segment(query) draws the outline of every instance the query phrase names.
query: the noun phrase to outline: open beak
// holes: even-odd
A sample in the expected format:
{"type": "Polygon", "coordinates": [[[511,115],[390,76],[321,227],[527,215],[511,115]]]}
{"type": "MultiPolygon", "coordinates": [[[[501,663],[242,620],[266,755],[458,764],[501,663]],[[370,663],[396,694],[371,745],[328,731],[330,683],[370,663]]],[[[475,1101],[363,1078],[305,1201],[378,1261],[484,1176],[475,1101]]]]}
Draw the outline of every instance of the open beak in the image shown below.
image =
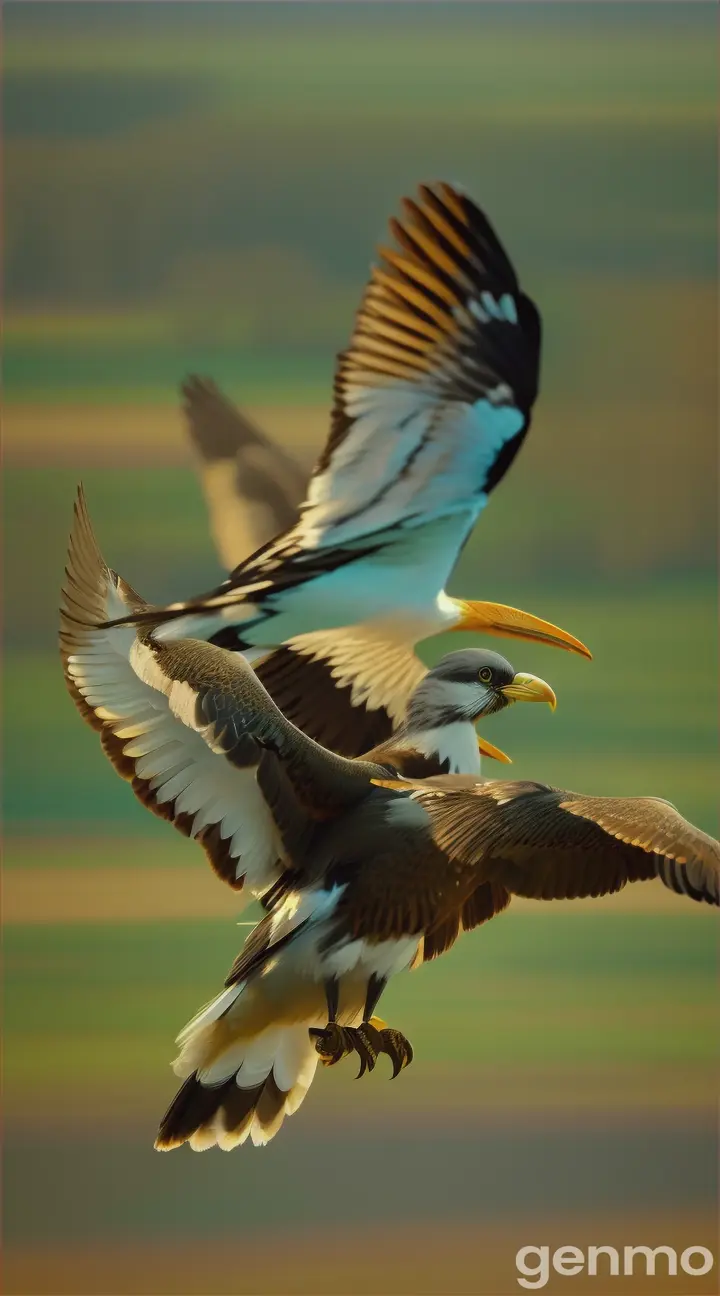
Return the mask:
{"type": "Polygon", "coordinates": [[[483,738],[478,735],[478,748],[481,756],[492,758],[502,763],[508,764],[512,764],[512,759],[501,750],[483,738]]]}
{"type": "Polygon", "coordinates": [[[511,683],[501,687],[499,691],[510,701],[539,702],[547,702],[551,709],[555,710],[557,702],[555,693],[545,681],[531,674],[519,672],[514,677],[511,683]]]}
{"type": "Polygon", "coordinates": [[[540,642],[574,652],[591,660],[592,654],[582,642],[559,627],[525,612],[506,605],[485,602],[454,600],[460,614],[460,621],[453,629],[470,631],[540,642]]]}

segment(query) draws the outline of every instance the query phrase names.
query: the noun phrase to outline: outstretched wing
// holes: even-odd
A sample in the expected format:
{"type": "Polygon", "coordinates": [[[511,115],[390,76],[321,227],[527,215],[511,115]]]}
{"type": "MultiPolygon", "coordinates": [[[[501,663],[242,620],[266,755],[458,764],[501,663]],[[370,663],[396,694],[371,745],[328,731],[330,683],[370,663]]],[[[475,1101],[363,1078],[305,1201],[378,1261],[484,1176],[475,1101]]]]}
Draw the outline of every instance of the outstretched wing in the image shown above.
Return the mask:
{"type": "Polygon", "coordinates": [[[289,453],[269,438],[240,410],[229,401],[212,381],[192,375],[182,385],[183,407],[191,440],[199,458],[198,468],[210,518],[211,531],[222,565],[230,571],[273,538],[293,525],[307,485],[307,474],[289,453]]]}
{"type": "Polygon", "coordinates": [[[593,797],[529,782],[477,781],[471,779],[438,777],[421,783],[390,783],[394,787],[413,788],[411,796],[429,815],[433,842],[461,867],[476,868],[479,881],[498,882],[512,894],[544,900],[600,896],[620,890],[625,884],[659,877],[667,887],[694,900],[720,905],[720,844],[683,818],[670,802],[650,797],[629,798],[593,797]]]}
{"type": "Polygon", "coordinates": [[[97,629],[97,623],[120,612],[145,606],[139,596],[105,565],[94,538],[82,491],[78,492],[61,613],[60,647],[68,690],[86,720],[99,732],[106,755],[147,807],[202,844],[216,873],[237,890],[246,882],[253,893],[261,894],[276,882],[301,847],[314,818],[328,817],[367,794],[366,767],[337,757],[311,741],[285,720],[243,658],[212,645],[186,639],[160,645],[127,629],[97,629]]]}
{"type": "Polygon", "coordinates": [[[380,264],[373,267],[349,348],[338,357],[330,436],[312,478],[298,529],[306,546],[337,544],[402,521],[413,525],[464,505],[477,513],[509,467],[527,431],[539,381],[541,323],[537,308],[520,289],[514,268],[487,217],[463,192],[447,183],[420,186],[417,200],[403,199],[403,219],[389,222],[397,247],[379,249],[380,264]]]}
{"type": "Polygon", "coordinates": [[[313,474],[297,524],[238,568],[224,584],[211,592],[155,612],[156,624],[190,614],[178,629],[193,634],[191,617],[201,618],[203,638],[233,623],[233,607],[250,603],[260,613],[267,599],[275,611],[284,592],[398,542],[409,530],[451,518],[441,553],[427,573],[434,598],[446,582],[476,517],[512,462],[527,431],[539,381],[541,326],[538,310],[520,288],[514,268],[485,214],[455,186],[439,183],[421,186],[416,200],[405,199],[403,220],[390,222],[397,247],[380,249],[380,264],[374,267],[356,320],[351,344],[338,358],[330,436],[313,474]]]}

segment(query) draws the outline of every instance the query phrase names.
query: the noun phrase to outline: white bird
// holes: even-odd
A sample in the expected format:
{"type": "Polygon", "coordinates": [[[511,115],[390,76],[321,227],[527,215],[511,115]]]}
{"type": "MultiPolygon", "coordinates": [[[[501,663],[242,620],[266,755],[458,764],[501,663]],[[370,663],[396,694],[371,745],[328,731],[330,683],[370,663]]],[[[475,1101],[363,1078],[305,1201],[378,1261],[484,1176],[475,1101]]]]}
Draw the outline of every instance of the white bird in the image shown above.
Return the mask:
{"type": "Polygon", "coordinates": [[[330,437],[314,471],[296,523],[239,566],[221,586],[206,595],[162,608],[137,611],[126,620],[152,625],[155,638],[199,637],[245,654],[285,714],[312,736],[344,754],[356,755],[388,737],[404,719],[409,695],[425,671],[413,648],[418,641],[446,630],[468,630],[545,642],[590,657],[581,641],[550,623],[505,605],[452,598],[444,590],[456,560],[491,492],[507,471],[527,432],[538,387],[541,327],[538,309],[520,287],[513,267],[484,213],[455,186],[439,183],[421,186],[417,200],[405,199],[403,220],[390,222],[397,248],[380,248],[381,264],[373,268],[349,346],[338,359],[330,437]]]}

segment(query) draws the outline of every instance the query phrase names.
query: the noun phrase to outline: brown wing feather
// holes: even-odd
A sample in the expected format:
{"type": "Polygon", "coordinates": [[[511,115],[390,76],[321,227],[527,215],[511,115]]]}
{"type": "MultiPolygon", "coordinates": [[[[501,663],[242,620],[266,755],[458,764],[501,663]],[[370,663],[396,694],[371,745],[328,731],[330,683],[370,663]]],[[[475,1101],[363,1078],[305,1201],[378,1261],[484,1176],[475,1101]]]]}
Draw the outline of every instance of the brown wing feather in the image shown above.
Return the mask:
{"type": "MultiPolygon", "coordinates": [[[[720,904],[720,844],[684,819],[670,803],[654,798],[595,798],[555,789],[539,783],[442,778],[407,784],[412,790],[412,799],[428,813],[434,844],[461,868],[475,868],[480,879],[495,881],[512,893],[536,899],[561,899],[598,896],[616,891],[629,883],[659,876],[666,886],[697,901],[720,904]]],[[[403,784],[386,779],[385,786],[400,788],[403,784]]]]}

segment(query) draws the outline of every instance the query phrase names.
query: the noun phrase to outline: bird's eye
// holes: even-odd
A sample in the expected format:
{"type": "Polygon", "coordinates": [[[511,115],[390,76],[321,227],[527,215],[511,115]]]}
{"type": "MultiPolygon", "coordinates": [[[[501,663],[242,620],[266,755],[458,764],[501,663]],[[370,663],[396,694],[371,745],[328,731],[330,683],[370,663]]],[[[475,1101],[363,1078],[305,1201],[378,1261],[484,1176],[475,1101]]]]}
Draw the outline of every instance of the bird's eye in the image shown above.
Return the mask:
{"type": "Polygon", "coordinates": [[[480,680],[486,683],[490,682],[492,678],[492,670],[487,667],[480,669],[479,676],[480,680]]]}

